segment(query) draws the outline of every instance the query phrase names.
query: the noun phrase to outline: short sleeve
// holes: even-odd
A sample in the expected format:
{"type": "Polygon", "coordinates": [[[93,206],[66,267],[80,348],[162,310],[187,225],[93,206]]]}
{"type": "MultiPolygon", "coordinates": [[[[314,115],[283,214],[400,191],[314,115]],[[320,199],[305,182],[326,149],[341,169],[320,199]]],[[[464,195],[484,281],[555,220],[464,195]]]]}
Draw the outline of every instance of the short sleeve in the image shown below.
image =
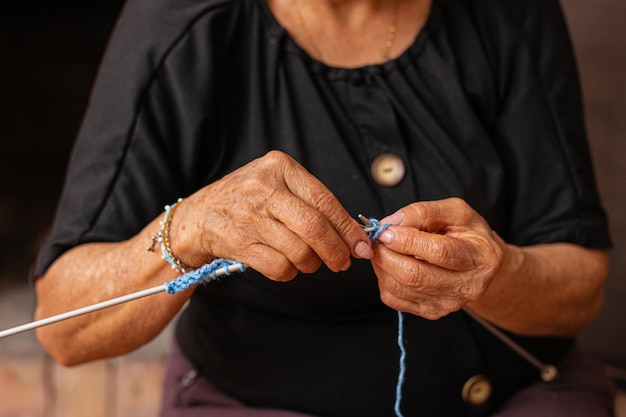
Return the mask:
{"type": "Polygon", "coordinates": [[[495,52],[501,104],[495,127],[495,134],[508,167],[509,184],[508,195],[510,219],[506,233],[509,241],[516,244],[525,245],[553,242],[568,242],[594,248],[609,248],[611,244],[606,216],[597,191],[585,126],[581,93],[575,59],[564,16],[557,0],[534,0],[524,1],[510,0],[508,10],[509,18],[493,21],[518,23],[516,28],[508,28],[518,35],[507,41],[498,40],[495,52]]]}
{"type": "Polygon", "coordinates": [[[127,3],[112,35],[95,83],[87,110],[73,150],[61,198],[58,205],[50,235],[39,253],[32,275],[40,276],[55,259],[70,248],[86,242],[109,242],[125,240],[137,233],[163,210],[163,206],[196,190],[201,184],[200,178],[210,175],[211,157],[219,151],[210,141],[213,72],[215,55],[222,52],[203,39],[211,39],[212,31],[223,31],[220,11],[237,3],[215,0],[197,1],[133,0],[127,3]]]}

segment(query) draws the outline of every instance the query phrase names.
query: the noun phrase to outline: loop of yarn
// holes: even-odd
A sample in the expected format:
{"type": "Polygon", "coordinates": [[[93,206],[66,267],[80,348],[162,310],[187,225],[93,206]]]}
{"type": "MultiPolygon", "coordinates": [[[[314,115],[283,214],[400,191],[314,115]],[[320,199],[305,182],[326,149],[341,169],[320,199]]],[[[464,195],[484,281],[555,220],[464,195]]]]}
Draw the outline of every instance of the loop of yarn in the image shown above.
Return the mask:
{"type": "Polygon", "coordinates": [[[165,282],[166,291],[168,294],[172,294],[183,291],[192,286],[201,283],[207,283],[218,279],[216,272],[221,269],[223,270],[223,275],[232,275],[228,268],[230,265],[238,265],[240,269],[236,272],[242,272],[247,268],[244,264],[236,261],[223,259],[216,259],[216,260],[197,269],[186,273],[182,275],[170,282],[165,282]]]}
{"type": "Polygon", "coordinates": [[[386,223],[381,225],[379,221],[380,220],[378,220],[374,218],[370,218],[369,220],[371,224],[370,228],[374,229],[369,233],[369,237],[371,241],[373,241],[377,239],[384,230],[388,228],[392,224],[386,223]]]}

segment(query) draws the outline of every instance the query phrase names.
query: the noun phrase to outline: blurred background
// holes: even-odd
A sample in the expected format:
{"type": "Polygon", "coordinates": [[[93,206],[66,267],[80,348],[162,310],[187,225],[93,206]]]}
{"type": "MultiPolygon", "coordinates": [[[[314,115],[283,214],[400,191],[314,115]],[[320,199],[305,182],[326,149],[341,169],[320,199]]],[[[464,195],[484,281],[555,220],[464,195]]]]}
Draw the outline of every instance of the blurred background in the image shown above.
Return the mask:
{"type": "MultiPolygon", "coordinates": [[[[0,5],[0,331],[31,320],[34,299],[27,277],[39,244],[47,232],[60,191],[69,154],[87,102],[91,85],[106,42],[124,1],[118,0],[92,0],[88,2],[73,0],[1,0],[0,5]]],[[[609,214],[615,246],[607,289],[607,299],[600,318],[581,338],[581,345],[605,362],[614,378],[626,380],[626,188],[626,0],[562,0],[577,56],[585,99],[586,118],[600,192],[609,214]]],[[[123,358],[67,369],[57,367],[39,348],[31,333],[0,341],[0,417],[42,416],[51,417],[139,417],[156,415],[168,331],[145,349],[123,358]]]]}

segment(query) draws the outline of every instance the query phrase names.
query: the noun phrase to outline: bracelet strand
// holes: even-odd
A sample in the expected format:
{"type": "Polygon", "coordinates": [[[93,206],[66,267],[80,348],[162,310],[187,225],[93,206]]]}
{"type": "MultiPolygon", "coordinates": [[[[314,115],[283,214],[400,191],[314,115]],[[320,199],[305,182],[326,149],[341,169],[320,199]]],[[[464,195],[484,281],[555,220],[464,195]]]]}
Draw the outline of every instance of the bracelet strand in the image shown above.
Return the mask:
{"type": "Polygon", "coordinates": [[[152,237],[152,245],[146,249],[154,253],[156,244],[160,244],[161,250],[161,256],[165,261],[169,263],[172,268],[178,272],[185,273],[197,269],[184,263],[172,253],[170,238],[170,226],[175,210],[184,199],[180,198],[173,204],[165,206],[165,213],[163,219],[160,223],[162,229],[152,237]]]}

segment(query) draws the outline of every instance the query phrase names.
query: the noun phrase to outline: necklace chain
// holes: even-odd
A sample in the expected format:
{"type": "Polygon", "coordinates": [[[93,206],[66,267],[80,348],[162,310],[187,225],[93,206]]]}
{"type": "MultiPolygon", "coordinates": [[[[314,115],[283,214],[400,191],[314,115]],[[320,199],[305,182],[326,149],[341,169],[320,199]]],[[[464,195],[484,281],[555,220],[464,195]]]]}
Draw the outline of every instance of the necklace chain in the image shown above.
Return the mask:
{"type": "Polygon", "coordinates": [[[382,54],[382,61],[386,63],[389,59],[391,50],[394,44],[397,28],[397,22],[395,22],[397,19],[397,14],[394,10],[394,24],[390,25],[388,29],[387,38],[385,42],[385,47],[382,54]]]}
{"type": "MultiPolygon", "coordinates": [[[[301,32],[304,37],[306,42],[311,50],[313,57],[319,60],[322,60],[322,54],[306,26],[299,8],[295,0],[289,0],[290,5],[291,5],[296,23],[301,32]]],[[[397,0],[394,4],[394,14],[392,23],[388,28],[384,45],[381,55],[381,62],[387,62],[390,58],[391,51],[393,47],[397,31],[397,0]]]]}

